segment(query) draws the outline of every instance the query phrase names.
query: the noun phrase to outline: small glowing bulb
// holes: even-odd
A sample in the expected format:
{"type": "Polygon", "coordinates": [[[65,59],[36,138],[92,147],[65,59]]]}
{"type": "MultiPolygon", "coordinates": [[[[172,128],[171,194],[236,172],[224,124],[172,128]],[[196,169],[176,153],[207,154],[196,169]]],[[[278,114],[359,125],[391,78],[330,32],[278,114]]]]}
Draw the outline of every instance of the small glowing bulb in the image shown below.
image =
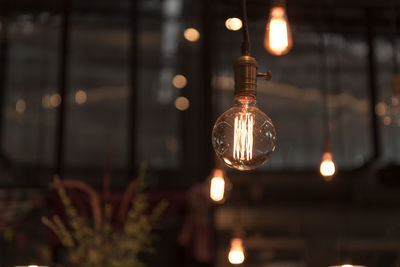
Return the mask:
{"type": "Polygon", "coordinates": [[[231,245],[230,250],[228,255],[228,259],[231,264],[235,264],[236,265],[241,264],[244,262],[245,258],[243,244],[242,239],[238,238],[233,238],[231,241],[231,245]]]}
{"type": "Polygon", "coordinates": [[[224,170],[220,169],[221,168],[217,168],[212,171],[209,179],[208,180],[209,196],[211,200],[215,203],[222,204],[226,199],[228,194],[231,189],[231,184],[229,180],[226,176],[224,170]]]}
{"type": "Polygon", "coordinates": [[[40,267],[37,265],[30,265],[27,267],[40,267]]]}
{"type": "Polygon", "coordinates": [[[242,23],[241,19],[237,18],[229,18],[225,21],[225,25],[227,29],[233,31],[237,31],[241,29],[242,27],[242,23]]]}
{"type": "Polygon", "coordinates": [[[16,103],[16,111],[17,113],[22,114],[25,112],[26,108],[26,101],[23,99],[19,99],[16,103]]]}
{"type": "Polygon", "coordinates": [[[354,266],[349,264],[345,264],[340,267],[352,267],[354,266]]]}
{"type": "Polygon", "coordinates": [[[83,90],[78,90],[75,94],[75,103],[81,105],[86,103],[87,101],[87,93],[83,90]]]}
{"type": "Polygon", "coordinates": [[[245,99],[236,99],[234,106],[220,116],[217,120],[214,126],[212,136],[212,143],[217,156],[224,161],[226,165],[232,168],[240,170],[251,170],[260,166],[266,162],[275,149],[276,136],[274,127],[269,117],[259,109],[256,106],[255,100],[249,101],[245,99]]]}
{"type": "Polygon", "coordinates": [[[188,28],[184,31],[184,35],[185,39],[191,42],[195,42],[199,40],[200,36],[200,34],[198,30],[194,28],[188,28]]]}
{"type": "Polygon", "coordinates": [[[267,24],[265,36],[264,41],[264,46],[267,51],[274,55],[279,56],[283,55],[289,52],[292,46],[292,39],[291,32],[288,21],[286,15],[286,10],[282,7],[273,7],[270,12],[270,17],[267,24]]]}
{"type": "Polygon", "coordinates": [[[320,172],[322,176],[324,176],[327,181],[331,180],[333,175],[335,174],[335,165],[332,159],[332,154],[329,152],[325,152],[323,155],[321,164],[320,165],[320,172]]]}
{"type": "Polygon", "coordinates": [[[183,75],[179,74],[175,76],[174,75],[172,82],[173,86],[179,89],[181,89],[185,87],[186,87],[187,83],[187,78],[183,75]]]}

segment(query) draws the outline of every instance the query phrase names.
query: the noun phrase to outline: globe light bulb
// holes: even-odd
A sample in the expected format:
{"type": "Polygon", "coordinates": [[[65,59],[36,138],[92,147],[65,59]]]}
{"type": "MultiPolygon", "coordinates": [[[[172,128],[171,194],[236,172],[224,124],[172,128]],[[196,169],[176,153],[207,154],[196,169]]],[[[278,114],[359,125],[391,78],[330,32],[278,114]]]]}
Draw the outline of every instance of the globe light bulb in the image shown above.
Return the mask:
{"type": "Polygon", "coordinates": [[[269,18],[267,23],[264,41],[264,46],[267,51],[273,55],[280,56],[288,53],[292,47],[292,39],[291,32],[288,20],[286,16],[286,9],[282,6],[276,6],[271,9],[269,18]]]}
{"type": "MultiPolygon", "coordinates": [[[[270,118],[257,107],[255,94],[257,69],[258,65],[254,58],[247,56],[241,56],[235,65],[235,98],[234,105],[220,116],[215,123],[212,134],[212,141],[213,147],[218,157],[229,167],[239,170],[252,170],[264,164],[269,158],[275,149],[276,137],[275,128],[270,118]]],[[[269,74],[259,74],[265,76],[269,74]]]]}
{"type": "Polygon", "coordinates": [[[225,202],[230,191],[232,186],[224,171],[220,168],[215,168],[217,169],[212,170],[211,174],[208,180],[208,190],[209,196],[211,201],[217,204],[221,204],[225,202]]]}
{"type": "Polygon", "coordinates": [[[243,263],[245,259],[243,244],[242,239],[238,238],[233,238],[231,241],[230,252],[229,250],[228,259],[231,264],[233,264],[238,265],[243,263]]]}
{"type": "Polygon", "coordinates": [[[330,181],[335,173],[335,166],[331,152],[325,152],[323,155],[321,164],[320,165],[320,171],[321,175],[326,179],[324,180],[330,181]]]}
{"type": "Polygon", "coordinates": [[[234,106],[221,115],[217,120],[214,127],[212,135],[212,143],[217,155],[225,162],[227,166],[240,170],[252,170],[262,165],[268,160],[275,148],[276,136],[275,129],[270,118],[257,107],[255,99],[251,101],[244,99],[236,99],[234,106]]]}

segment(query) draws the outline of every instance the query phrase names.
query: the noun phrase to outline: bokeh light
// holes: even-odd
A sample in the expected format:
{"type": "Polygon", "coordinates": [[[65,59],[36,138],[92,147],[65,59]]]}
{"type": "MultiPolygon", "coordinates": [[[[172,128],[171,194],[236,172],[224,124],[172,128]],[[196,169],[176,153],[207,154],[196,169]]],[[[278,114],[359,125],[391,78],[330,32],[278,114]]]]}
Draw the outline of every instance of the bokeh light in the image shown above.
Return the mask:
{"type": "Polygon", "coordinates": [[[181,96],[182,97],[177,97],[175,101],[175,106],[178,110],[183,111],[187,110],[188,109],[190,105],[190,101],[185,97],[181,96]]]}
{"type": "Polygon", "coordinates": [[[184,35],[185,39],[191,42],[195,42],[199,40],[200,36],[200,34],[198,30],[194,28],[188,28],[184,31],[184,35]]]}
{"type": "Polygon", "coordinates": [[[186,87],[187,83],[187,78],[183,75],[179,74],[175,76],[174,77],[172,81],[173,86],[179,89],[181,89],[185,87],[186,87]]]}

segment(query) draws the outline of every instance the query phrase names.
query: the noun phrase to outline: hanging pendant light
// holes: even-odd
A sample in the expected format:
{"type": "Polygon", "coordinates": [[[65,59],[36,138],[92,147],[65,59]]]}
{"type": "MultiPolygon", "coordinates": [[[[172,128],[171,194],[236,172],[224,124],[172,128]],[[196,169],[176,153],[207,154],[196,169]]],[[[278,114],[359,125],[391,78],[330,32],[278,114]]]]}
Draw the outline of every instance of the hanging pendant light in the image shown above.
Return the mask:
{"type": "Polygon", "coordinates": [[[287,54],[291,50],[292,46],[292,36],[289,23],[287,18],[286,11],[285,0],[274,0],[266,27],[264,42],[264,46],[267,51],[272,54],[277,56],[281,56],[287,54]]]}
{"type": "Polygon", "coordinates": [[[216,159],[215,168],[212,170],[210,175],[208,179],[207,180],[207,184],[208,194],[210,199],[213,203],[220,204],[224,203],[228,197],[229,194],[232,188],[232,184],[231,183],[226,175],[226,173],[223,169],[223,166],[221,162],[217,157],[216,159]]]}
{"type": "Polygon", "coordinates": [[[322,69],[321,78],[321,88],[323,96],[322,106],[323,110],[323,115],[322,119],[323,123],[323,133],[325,140],[322,157],[319,170],[320,170],[320,173],[326,181],[331,181],[336,171],[336,167],[333,160],[331,140],[330,121],[329,111],[328,96],[328,86],[327,82],[328,64],[326,49],[325,37],[322,33],[320,36],[321,60],[321,71],[322,69]]]}
{"type": "Polygon", "coordinates": [[[336,171],[335,163],[334,163],[332,154],[331,150],[331,146],[330,141],[327,141],[325,144],[322,159],[320,166],[320,173],[324,178],[327,181],[333,180],[332,179],[336,171]]]}
{"type": "Polygon", "coordinates": [[[250,56],[250,41],[247,21],[246,0],[242,0],[243,20],[243,30],[244,40],[242,44],[242,55],[237,61],[234,66],[235,74],[235,98],[233,107],[221,115],[217,120],[214,126],[212,134],[212,141],[213,147],[218,157],[229,167],[239,170],[251,170],[260,166],[266,162],[275,149],[276,136],[275,132],[275,128],[270,118],[257,107],[256,102],[256,80],[258,76],[270,79],[270,73],[257,73],[258,64],[254,58],[250,56]]]}
{"type": "Polygon", "coordinates": [[[242,264],[245,260],[245,252],[242,238],[236,237],[231,240],[230,248],[228,256],[228,259],[231,264],[237,265],[242,264]]]}

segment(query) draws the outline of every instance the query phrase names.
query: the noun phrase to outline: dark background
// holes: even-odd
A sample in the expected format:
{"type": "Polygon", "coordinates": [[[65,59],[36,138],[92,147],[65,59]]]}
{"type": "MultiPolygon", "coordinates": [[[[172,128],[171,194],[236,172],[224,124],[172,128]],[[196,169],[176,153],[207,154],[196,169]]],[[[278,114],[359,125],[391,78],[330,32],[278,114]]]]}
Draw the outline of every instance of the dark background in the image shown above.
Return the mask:
{"type": "MultiPolygon", "coordinates": [[[[147,178],[150,191],[184,195],[194,184],[203,182],[211,171],[214,161],[210,137],[215,118],[231,105],[233,93],[233,64],[240,55],[241,33],[226,30],[226,18],[240,15],[239,0],[113,0],[34,0],[1,0],[0,6],[0,230],[3,234],[0,252],[0,266],[22,264],[37,258],[36,247],[47,242],[47,232],[40,223],[40,217],[51,209],[48,186],[56,173],[65,179],[79,179],[101,190],[104,172],[110,172],[112,190],[121,191],[135,177],[142,161],[148,164],[147,178]],[[192,43],[184,39],[183,32],[188,27],[199,29],[200,40],[192,43]],[[189,110],[178,111],[173,102],[179,96],[186,96],[190,102],[189,110]],[[188,78],[188,85],[182,89],[174,88],[171,82],[176,73],[188,78]],[[80,106],[73,99],[78,90],[86,91],[88,101],[80,106]],[[48,99],[57,94],[63,99],[59,106],[50,108],[48,99]],[[24,112],[17,112],[16,104],[20,99],[25,102],[24,112]],[[11,230],[13,238],[7,241],[11,230]]],[[[253,56],[257,59],[261,71],[271,70],[274,78],[269,82],[259,80],[257,101],[262,110],[272,118],[277,132],[277,150],[264,166],[253,172],[227,171],[234,188],[226,205],[216,207],[212,210],[216,259],[207,265],[228,266],[226,254],[233,229],[240,224],[246,232],[247,266],[284,267],[322,267],[347,261],[372,267],[400,267],[400,168],[400,128],[395,124],[385,125],[374,109],[390,97],[394,52],[393,39],[400,39],[393,20],[397,14],[397,29],[400,29],[400,2],[394,1],[350,0],[344,1],[287,0],[287,10],[293,36],[293,48],[287,55],[278,57],[267,54],[262,45],[271,1],[248,0],[248,13],[253,56]],[[324,139],[323,93],[328,93],[328,103],[333,153],[338,172],[332,182],[326,183],[318,173],[324,139]],[[321,47],[321,35],[326,41],[325,57],[321,47]]],[[[158,262],[165,266],[189,266],[200,263],[186,258],[176,240],[185,212],[181,211],[163,223],[158,262]]]]}

